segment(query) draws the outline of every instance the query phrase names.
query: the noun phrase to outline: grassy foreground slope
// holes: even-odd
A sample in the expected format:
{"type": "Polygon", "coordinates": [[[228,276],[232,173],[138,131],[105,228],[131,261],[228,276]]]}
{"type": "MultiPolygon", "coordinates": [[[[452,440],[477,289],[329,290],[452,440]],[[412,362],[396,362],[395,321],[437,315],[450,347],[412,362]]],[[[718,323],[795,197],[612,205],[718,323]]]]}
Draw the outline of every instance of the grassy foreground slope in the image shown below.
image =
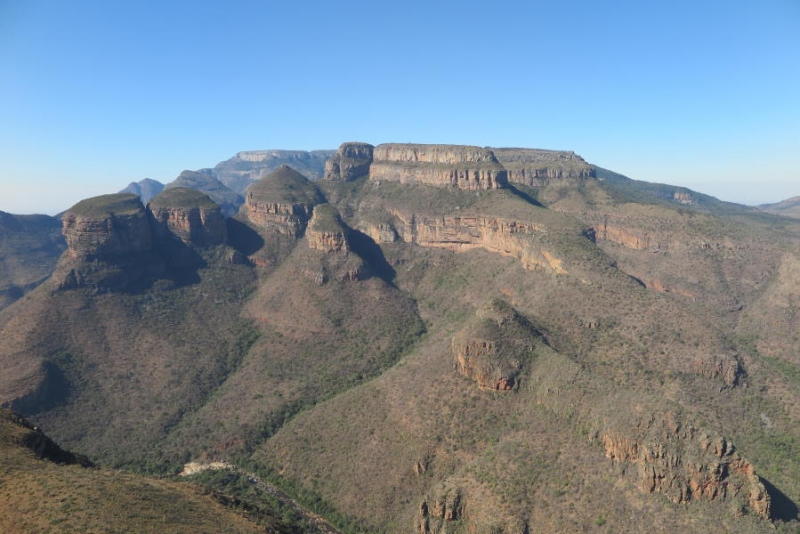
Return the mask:
{"type": "MultiPolygon", "coordinates": [[[[223,505],[198,487],[180,483],[151,479],[126,473],[83,467],[68,453],[61,451],[56,461],[74,460],[72,465],[60,465],[53,460],[39,457],[34,449],[43,447],[47,439],[8,411],[0,410],[0,531],[9,534],[132,532],[187,533],[211,533],[224,532],[237,533],[278,532],[259,526],[223,505]]],[[[50,443],[46,452],[52,453],[54,445],[50,443]]]]}

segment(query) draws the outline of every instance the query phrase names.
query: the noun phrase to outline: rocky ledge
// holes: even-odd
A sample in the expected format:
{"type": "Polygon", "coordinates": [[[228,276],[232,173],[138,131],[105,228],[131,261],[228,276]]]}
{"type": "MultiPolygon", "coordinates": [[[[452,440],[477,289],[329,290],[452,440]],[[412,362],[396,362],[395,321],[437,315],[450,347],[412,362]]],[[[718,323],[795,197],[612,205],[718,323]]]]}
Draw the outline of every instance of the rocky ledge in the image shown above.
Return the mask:
{"type": "Polygon", "coordinates": [[[582,158],[571,151],[560,151],[518,148],[493,148],[492,152],[507,171],[509,182],[522,184],[534,187],[545,186],[556,180],[583,180],[596,177],[595,169],[582,158]]]}
{"type": "Polygon", "coordinates": [[[373,160],[373,145],[357,142],[346,142],[341,145],[336,153],[325,163],[325,170],[324,179],[332,181],[350,181],[368,174],[373,160]]]}
{"type": "Polygon", "coordinates": [[[249,187],[245,196],[244,214],[258,228],[269,233],[281,234],[293,237],[302,237],[314,206],[323,202],[323,198],[317,187],[300,173],[285,165],[282,166],[249,187]]]}
{"type": "Polygon", "coordinates": [[[443,216],[433,217],[405,213],[398,210],[391,210],[396,222],[396,228],[386,224],[372,225],[364,230],[367,234],[390,239],[395,235],[402,241],[426,247],[446,249],[455,252],[464,252],[475,249],[481,249],[505,256],[517,258],[525,269],[533,270],[542,268],[557,274],[567,273],[563,261],[539,245],[538,240],[547,233],[545,228],[535,222],[467,214],[456,216],[443,216]]]}
{"type": "Polygon", "coordinates": [[[196,190],[180,187],[176,187],[165,190],[151,201],[147,208],[154,220],[157,238],[161,240],[170,239],[174,236],[189,245],[204,247],[226,244],[227,240],[227,232],[226,223],[219,205],[212,201],[208,195],[196,190]]]}
{"type": "Polygon", "coordinates": [[[370,172],[370,179],[378,182],[383,180],[399,182],[405,184],[425,184],[443,187],[452,187],[469,190],[498,189],[507,184],[507,172],[490,149],[473,146],[448,145],[399,144],[383,144],[375,147],[370,172]]]}

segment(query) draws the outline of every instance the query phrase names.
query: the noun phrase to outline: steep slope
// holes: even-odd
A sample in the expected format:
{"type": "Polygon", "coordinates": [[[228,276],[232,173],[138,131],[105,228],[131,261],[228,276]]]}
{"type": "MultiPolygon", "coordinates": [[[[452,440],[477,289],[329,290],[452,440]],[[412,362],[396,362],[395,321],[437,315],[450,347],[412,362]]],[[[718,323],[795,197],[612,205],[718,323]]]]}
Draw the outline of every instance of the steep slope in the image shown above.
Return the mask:
{"type": "MultiPolygon", "coordinates": [[[[64,214],[64,231],[70,248],[62,257],[55,275],[27,298],[6,309],[0,317],[0,357],[7,372],[1,378],[4,404],[27,414],[36,414],[36,421],[49,429],[60,441],[112,465],[131,464],[157,466],[162,460],[150,448],[190,410],[199,406],[239,363],[253,335],[247,321],[238,318],[243,300],[255,281],[252,269],[236,259],[235,251],[220,243],[185,244],[167,228],[156,233],[152,213],[145,210],[135,195],[108,195],[81,202],[64,214]]],[[[173,205],[172,214],[186,206],[173,205]]],[[[169,204],[163,198],[157,205],[169,204]]]]}
{"type": "Polygon", "coordinates": [[[231,510],[198,488],[186,484],[150,479],[129,474],[84,467],[89,462],[85,458],[63,451],[36,428],[8,411],[0,409],[0,529],[9,534],[53,532],[97,532],[124,531],[178,533],[201,532],[224,532],[238,533],[279,532],[275,529],[262,527],[231,510]]]}
{"type": "Polygon", "coordinates": [[[0,309],[4,308],[43,282],[54,270],[58,258],[67,246],[60,232],[61,223],[57,218],[44,215],[16,215],[0,212],[0,309]]]}

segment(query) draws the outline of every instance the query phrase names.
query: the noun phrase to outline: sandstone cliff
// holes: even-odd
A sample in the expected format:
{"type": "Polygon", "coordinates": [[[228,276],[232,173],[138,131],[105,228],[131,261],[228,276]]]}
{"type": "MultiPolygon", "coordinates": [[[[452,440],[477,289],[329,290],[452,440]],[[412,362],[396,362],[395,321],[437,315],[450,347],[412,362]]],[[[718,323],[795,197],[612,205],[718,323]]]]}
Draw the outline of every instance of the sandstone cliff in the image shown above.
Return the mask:
{"type": "MultiPolygon", "coordinates": [[[[426,247],[441,248],[455,252],[463,252],[479,248],[505,256],[515,257],[521,262],[524,268],[532,270],[542,268],[561,275],[567,272],[562,260],[544,248],[536,241],[548,231],[544,227],[534,222],[477,215],[428,217],[394,211],[392,213],[399,222],[398,227],[394,229],[403,241],[426,247]]],[[[388,228],[375,228],[371,233],[383,234],[389,238],[392,234],[388,228]]]]}
{"type": "Polygon", "coordinates": [[[492,189],[500,188],[507,183],[507,173],[490,149],[471,146],[450,145],[393,144],[383,144],[375,147],[370,172],[370,180],[377,181],[387,180],[408,184],[417,183],[471,190],[492,189]]]}
{"type": "Polygon", "coordinates": [[[301,174],[288,166],[284,165],[251,186],[246,193],[244,212],[248,219],[257,227],[269,233],[281,234],[293,237],[302,237],[314,206],[324,201],[317,187],[301,174]]]}
{"type": "Polygon", "coordinates": [[[53,278],[59,287],[66,288],[82,286],[91,286],[100,289],[124,286],[162,268],[152,257],[154,241],[149,217],[138,197],[133,194],[115,194],[91,198],[80,202],[65,212],[62,218],[64,236],[69,250],[62,256],[53,278]]]}
{"type": "Polygon", "coordinates": [[[219,206],[204,193],[188,188],[177,187],[166,190],[152,200],[148,205],[147,209],[151,214],[155,223],[156,236],[160,240],[169,240],[173,235],[188,245],[204,247],[225,244],[227,240],[227,232],[226,223],[219,206]]]}
{"type": "Polygon", "coordinates": [[[325,170],[324,179],[332,181],[349,181],[368,174],[373,158],[373,153],[374,147],[368,143],[350,142],[342,144],[336,153],[325,163],[325,170]]]}
{"type": "Polygon", "coordinates": [[[574,152],[517,148],[491,148],[498,160],[508,172],[508,181],[535,187],[545,186],[554,181],[565,182],[575,182],[596,177],[594,168],[574,152]]]}
{"type": "Polygon", "coordinates": [[[90,260],[116,257],[146,252],[152,248],[152,237],[146,211],[136,195],[132,194],[116,194],[91,198],[80,202],[65,212],[62,218],[64,235],[72,257],[90,260]]]}
{"type": "Polygon", "coordinates": [[[329,204],[321,204],[314,207],[313,212],[306,231],[305,238],[310,250],[318,253],[314,255],[310,255],[305,263],[303,274],[314,281],[318,285],[322,285],[330,280],[347,281],[353,281],[365,279],[369,276],[367,265],[363,259],[353,251],[349,238],[350,229],[343,223],[337,210],[329,204]]]}

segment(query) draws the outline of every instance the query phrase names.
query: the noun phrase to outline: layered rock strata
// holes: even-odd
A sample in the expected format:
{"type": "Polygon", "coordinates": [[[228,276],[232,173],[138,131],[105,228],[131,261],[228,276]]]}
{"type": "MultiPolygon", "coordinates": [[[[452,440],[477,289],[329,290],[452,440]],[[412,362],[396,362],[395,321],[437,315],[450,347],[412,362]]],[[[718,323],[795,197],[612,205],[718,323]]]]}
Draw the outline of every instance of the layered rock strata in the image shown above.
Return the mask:
{"type": "Polygon", "coordinates": [[[155,223],[156,235],[161,240],[168,239],[174,236],[188,245],[206,247],[224,244],[227,240],[227,227],[219,205],[212,201],[210,197],[202,192],[186,188],[178,187],[165,190],[148,204],[148,210],[151,214],[155,223]]]}
{"type": "Polygon", "coordinates": [[[336,280],[344,282],[362,280],[369,276],[366,262],[357,254],[353,252],[348,237],[350,230],[344,225],[338,212],[334,207],[328,204],[321,204],[314,207],[313,214],[306,230],[305,238],[310,250],[317,252],[316,257],[309,257],[305,262],[304,275],[312,280],[318,285],[322,285],[331,280],[336,280]]]}
{"type": "Polygon", "coordinates": [[[596,177],[595,169],[582,158],[571,151],[560,151],[517,148],[492,148],[492,152],[507,171],[509,182],[522,184],[534,187],[544,186],[556,180],[583,180],[596,177]]]}
{"type": "Polygon", "coordinates": [[[244,213],[255,226],[269,233],[281,234],[293,237],[301,237],[304,233],[314,206],[322,202],[323,198],[317,187],[301,174],[284,164],[279,168],[251,186],[245,196],[244,213]]]}
{"type": "Polygon", "coordinates": [[[383,144],[375,147],[370,172],[370,179],[378,182],[383,180],[399,182],[405,184],[422,184],[471,190],[495,189],[503,187],[508,182],[506,171],[489,149],[472,146],[447,145],[399,144],[383,144]]]}
{"type": "Polygon", "coordinates": [[[368,174],[373,158],[373,145],[357,142],[348,142],[342,144],[337,151],[325,164],[325,170],[324,179],[332,181],[350,181],[368,174]]]}
{"type": "Polygon", "coordinates": [[[322,251],[327,253],[342,252],[348,252],[350,247],[346,235],[346,230],[336,209],[328,204],[322,204],[315,207],[309,223],[306,236],[310,248],[322,251]]]}
{"type": "Polygon", "coordinates": [[[498,254],[517,258],[527,270],[543,268],[559,274],[567,273],[561,259],[534,243],[537,236],[546,232],[544,228],[536,223],[502,218],[473,215],[429,217],[405,214],[398,211],[391,211],[400,223],[396,230],[403,241],[427,247],[441,248],[455,252],[463,252],[479,248],[498,254]]]}
{"type": "Polygon", "coordinates": [[[60,288],[88,286],[101,290],[121,287],[162,269],[163,265],[153,261],[152,252],[154,244],[153,234],[148,214],[136,194],[116,194],[91,198],[80,202],[65,212],[62,218],[62,231],[69,249],[60,260],[53,278],[60,288]]]}
{"type": "Polygon", "coordinates": [[[153,242],[147,214],[137,195],[133,194],[116,194],[91,198],[80,202],[65,212],[62,218],[63,232],[71,257],[88,260],[105,259],[135,254],[151,250],[153,242]]]}

